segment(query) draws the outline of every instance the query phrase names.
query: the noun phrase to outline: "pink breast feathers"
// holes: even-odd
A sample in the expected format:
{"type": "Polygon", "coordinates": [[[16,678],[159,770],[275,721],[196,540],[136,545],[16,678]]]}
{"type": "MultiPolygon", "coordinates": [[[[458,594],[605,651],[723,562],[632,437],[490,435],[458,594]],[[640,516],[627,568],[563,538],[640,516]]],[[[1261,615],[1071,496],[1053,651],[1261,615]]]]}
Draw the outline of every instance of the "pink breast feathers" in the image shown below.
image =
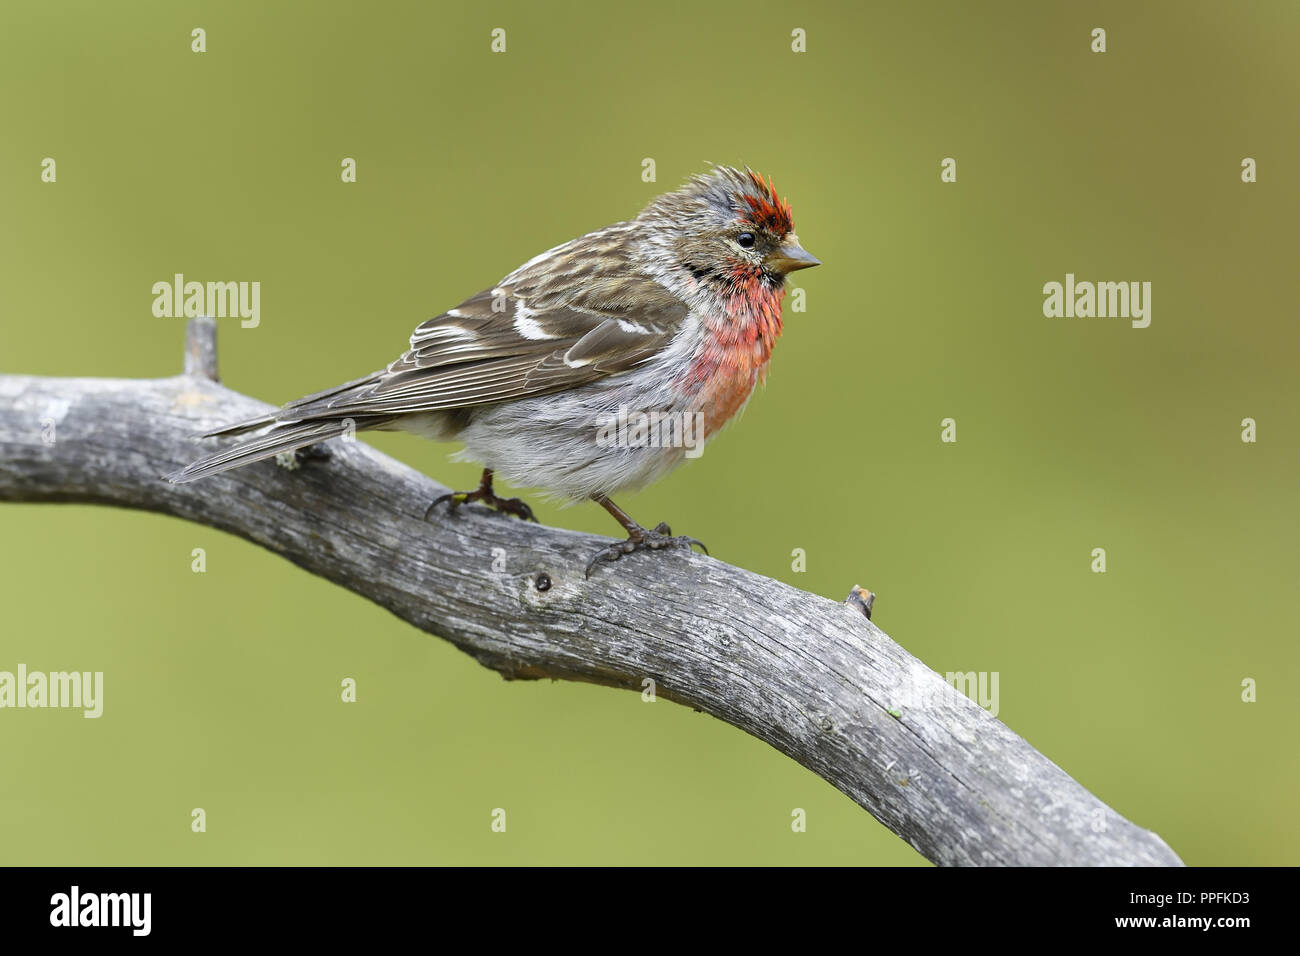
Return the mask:
{"type": "Polygon", "coordinates": [[[782,329],[781,306],[785,290],[767,288],[757,275],[739,284],[736,292],[727,298],[726,317],[712,322],[708,334],[690,369],[687,388],[695,392],[695,400],[704,416],[705,436],[711,436],[724,426],[747,402],[756,384],[764,379],[772,351],[782,329]]]}

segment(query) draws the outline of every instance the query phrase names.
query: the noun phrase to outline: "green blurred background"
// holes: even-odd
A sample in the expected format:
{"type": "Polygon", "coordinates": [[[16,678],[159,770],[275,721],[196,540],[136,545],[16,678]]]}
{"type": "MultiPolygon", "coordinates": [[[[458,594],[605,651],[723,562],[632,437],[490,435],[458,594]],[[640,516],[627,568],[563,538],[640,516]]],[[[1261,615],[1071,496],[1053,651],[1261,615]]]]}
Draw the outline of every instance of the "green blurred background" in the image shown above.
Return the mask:
{"type": "MultiPolygon", "coordinates": [[[[791,198],[801,238],[826,265],[797,277],[808,311],[788,314],[767,387],[705,456],[623,504],[643,521],[663,520],[708,542],[715,556],[836,599],[857,582],[878,592],[877,623],[937,671],[999,671],[1000,718],[1121,813],[1160,833],[1189,864],[1299,864],[1295,599],[1297,571],[1295,247],[1299,6],[1285,3],[910,4],[552,4],[51,2],[11,0],[0,11],[0,372],[155,378],[180,370],[183,321],[153,317],[151,284],[171,277],[262,282],[261,327],[221,324],[222,377],[232,388],[277,403],[368,372],[397,356],[412,328],[555,243],[626,216],[712,161],[754,165],[791,198]],[[1083,279],[1152,281],[1153,323],[1043,317],[1041,287],[1069,272],[1083,279]],[[340,183],[341,158],[357,158],[358,183],[340,183]],[[1244,156],[1259,161],[1259,183],[1240,182],[1244,156]],[[943,417],[957,419],[958,443],[938,441],[943,417]],[[491,28],[507,29],[507,53],[489,52],[491,28]],[[1089,52],[1095,26],[1108,29],[1108,53],[1089,52]],[[958,182],[940,183],[942,158],[958,160],[958,182]],[[1107,549],[1108,573],[1090,572],[1092,548],[1107,549]],[[57,159],[57,184],[39,182],[45,156],[57,159]],[[207,30],[207,53],[190,52],[192,28],[207,30]],[[807,53],[790,52],[792,28],[807,30],[807,53]],[[642,158],[656,159],[658,183],[641,182],[642,158]],[[1258,680],[1258,702],[1241,702],[1242,679],[1258,680]],[[1258,420],[1258,444],[1239,437],[1246,416],[1258,420]],[[792,571],[792,549],[806,549],[807,572],[792,571]]],[[[446,644],[240,540],[167,517],[92,507],[0,505],[0,668],[104,670],[105,716],[46,710],[0,711],[0,861],[31,864],[438,863],[925,863],[835,789],[761,743],[703,714],[606,688],[545,682],[507,684],[446,644]],[[339,703],[339,681],[358,680],[359,703],[339,703]],[[191,807],[207,810],[207,833],[190,832],[191,807]],[[489,831],[494,807],[508,810],[507,834],[489,831]],[[791,833],[791,808],[807,810],[807,833],[791,833]],[[194,547],[207,549],[207,573],[190,572],[194,547]]],[[[456,488],[472,484],[477,468],[447,463],[449,448],[386,434],[373,443],[456,488]]],[[[606,535],[616,529],[596,507],[540,508],[541,520],[606,535]]]]}

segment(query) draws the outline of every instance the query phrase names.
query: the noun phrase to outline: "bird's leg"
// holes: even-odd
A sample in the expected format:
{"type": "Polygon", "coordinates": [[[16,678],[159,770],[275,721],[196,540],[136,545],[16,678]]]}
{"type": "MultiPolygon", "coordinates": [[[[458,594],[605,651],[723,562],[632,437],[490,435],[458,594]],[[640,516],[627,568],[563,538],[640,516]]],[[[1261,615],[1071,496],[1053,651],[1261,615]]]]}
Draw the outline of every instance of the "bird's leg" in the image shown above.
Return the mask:
{"type": "Polygon", "coordinates": [[[607,510],[628,533],[628,539],[602,549],[593,556],[585,571],[588,578],[594,566],[601,560],[616,561],[624,555],[639,550],[659,550],[672,547],[683,547],[688,550],[696,544],[707,554],[708,550],[699,540],[685,536],[673,536],[670,527],[662,522],[652,529],[643,528],[604,494],[595,494],[590,497],[607,510]]]}
{"type": "Polygon", "coordinates": [[[507,499],[496,496],[493,486],[493,469],[485,468],[482,474],[479,486],[476,490],[453,492],[438,497],[426,510],[425,520],[429,519],[436,507],[444,501],[448,501],[450,510],[454,511],[459,505],[477,501],[481,502],[489,507],[506,514],[511,514],[525,520],[537,521],[530,507],[523,500],[516,498],[507,499]]]}

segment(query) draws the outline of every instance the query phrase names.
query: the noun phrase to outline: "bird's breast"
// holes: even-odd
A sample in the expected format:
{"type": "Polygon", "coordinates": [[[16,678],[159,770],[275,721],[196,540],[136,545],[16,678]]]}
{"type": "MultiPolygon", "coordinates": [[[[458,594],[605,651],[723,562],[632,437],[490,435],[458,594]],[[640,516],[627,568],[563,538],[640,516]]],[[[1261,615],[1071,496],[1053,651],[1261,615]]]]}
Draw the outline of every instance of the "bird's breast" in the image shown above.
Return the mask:
{"type": "Polygon", "coordinates": [[[771,354],[781,330],[781,289],[762,297],[733,297],[721,319],[709,323],[689,373],[695,403],[704,416],[705,436],[713,435],[744,407],[758,382],[765,377],[771,354]]]}

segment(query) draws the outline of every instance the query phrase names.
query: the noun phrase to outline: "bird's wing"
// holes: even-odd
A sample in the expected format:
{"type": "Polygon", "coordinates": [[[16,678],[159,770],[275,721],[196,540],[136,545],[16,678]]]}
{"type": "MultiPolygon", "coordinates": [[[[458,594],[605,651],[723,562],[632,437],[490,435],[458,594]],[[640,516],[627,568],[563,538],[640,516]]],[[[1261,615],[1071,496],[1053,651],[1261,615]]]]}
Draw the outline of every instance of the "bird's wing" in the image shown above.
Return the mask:
{"type": "Polygon", "coordinates": [[[475,406],[565,390],[636,367],[666,348],[687,318],[689,306],[662,285],[634,268],[610,227],[544,253],[488,289],[418,326],[410,338],[410,349],[384,371],[346,386],[290,403],[277,416],[281,421],[352,416],[386,416],[475,406]]]}

